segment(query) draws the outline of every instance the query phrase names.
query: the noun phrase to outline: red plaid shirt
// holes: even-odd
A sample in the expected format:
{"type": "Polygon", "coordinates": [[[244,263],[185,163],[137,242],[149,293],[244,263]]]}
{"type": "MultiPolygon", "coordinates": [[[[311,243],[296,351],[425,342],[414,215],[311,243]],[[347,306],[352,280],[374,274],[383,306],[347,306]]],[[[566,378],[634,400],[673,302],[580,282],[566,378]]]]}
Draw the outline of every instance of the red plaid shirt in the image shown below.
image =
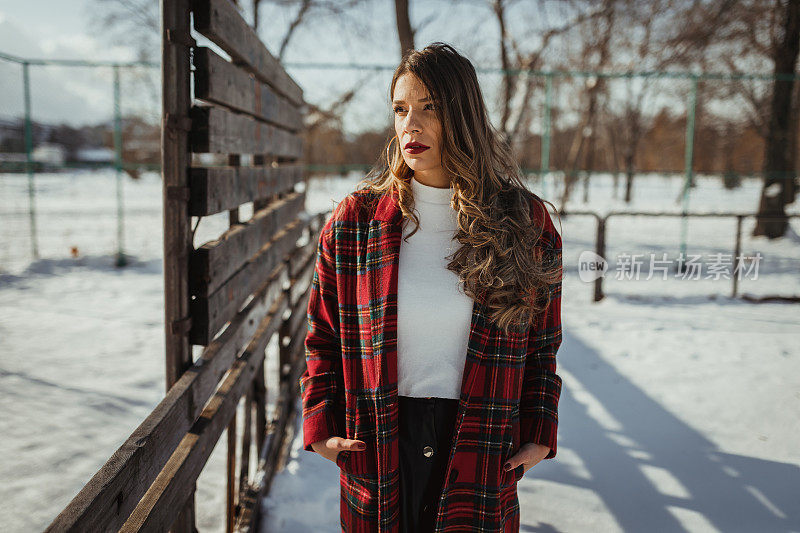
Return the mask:
{"type": "MultiPolygon", "coordinates": [[[[397,532],[399,523],[399,468],[397,382],[397,286],[402,214],[394,190],[379,197],[368,189],[360,189],[339,203],[321,232],[307,311],[308,334],[305,340],[307,367],[300,380],[303,409],[303,445],[310,452],[312,443],[334,436],[363,440],[368,445],[365,451],[341,451],[337,457],[341,487],[340,513],[343,532],[397,532]],[[369,199],[378,199],[372,208],[364,207],[369,199]]],[[[560,313],[561,282],[552,285],[551,303],[531,326],[505,334],[489,318],[483,302],[475,299],[454,439],[449,455],[445,484],[438,503],[436,532],[493,531],[519,531],[519,505],[516,486],[523,473],[523,465],[507,473],[501,467],[524,443],[533,442],[551,447],[546,459],[556,456],[557,410],[562,382],[556,371],[556,355],[562,336],[560,313]]],[[[534,202],[537,223],[544,228],[536,247],[561,266],[561,240],[543,203],[534,202]]]]}

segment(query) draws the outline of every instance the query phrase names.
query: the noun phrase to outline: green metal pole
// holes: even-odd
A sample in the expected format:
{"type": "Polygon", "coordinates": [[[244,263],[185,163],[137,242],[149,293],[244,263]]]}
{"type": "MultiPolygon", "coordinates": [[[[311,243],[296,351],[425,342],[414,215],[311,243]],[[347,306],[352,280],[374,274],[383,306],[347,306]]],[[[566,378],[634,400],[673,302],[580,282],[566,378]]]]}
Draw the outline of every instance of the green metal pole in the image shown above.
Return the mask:
{"type": "Polygon", "coordinates": [[[550,139],[551,141],[551,118],[552,96],[552,74],[546,74],[546,81],[545,104],[545,110],[543,120],[543,132],[541,154],[541,167],[540,174],[542,177],[542,194],[547,197],[545,176],[549,173],[550,139]]]}
{"type": "MultiPolygon", "coordinates": [[[[687,244],[688,222],[688,215],[689,193],[690,187],[693,181],[693,146],[695,127],[695,113],[698,83],[698,76],[692,76],[692,88],[687,113],[685,156],[685,177],[682,195],[682,212],[681,225],[680,248],[680,257],[685,258],[687,244]]],[[[685,272],[685,264],[682,260],[677,267],[679,272],[685,272]]]]}
{"type": "Polygon", "coordinates": [[[38,248],[35,209],[35,194],[34,171],[34,164],[32,156],[33,146],[33,138],[31,114],[31,102],[29,72],[29,64],[27,61],[22,63],[23,69],[24,109],[24,134],[26,154],[26,169],[28,177],[29,209],[32,255],[35,260],[39,259],[39,252],[38,248]]]}
{"type": "Polygon", "coordinates": [[[123,249],[124,227],[123,198],[122,153],[122,134],[120,97],[120,68],[118,64],[113,65],[114,81],[114,138],[117,200],[117,232],[118,248],[116,262],[117,267],[125,266],[127,263],[123,249]]]}

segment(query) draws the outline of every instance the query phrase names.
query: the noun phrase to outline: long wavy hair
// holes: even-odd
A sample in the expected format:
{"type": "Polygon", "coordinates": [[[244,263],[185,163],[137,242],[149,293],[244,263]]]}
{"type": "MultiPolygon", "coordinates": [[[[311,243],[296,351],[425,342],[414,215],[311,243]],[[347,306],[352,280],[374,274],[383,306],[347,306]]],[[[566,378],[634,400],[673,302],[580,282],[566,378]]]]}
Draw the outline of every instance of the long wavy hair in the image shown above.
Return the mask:
{"type": "MultiPolygon", "coordinates": [[[[562,279],[560,255],[536,253],[534,246],[543,232],[531,207],[536,201],[543,210],[545,201],[558,213],[554,205],[540,198],[525,187],[520,168],[511,151],[490,122],[475,70],[471,62],[446,43],[435,42],[421,50],[411,50],[406,53],[394,73],[389,90],[390,103],[398,77],[410,72],[422,82],[433,99],[437,115],[442,127],[441,160],[443,169],[450,177],[454,192],[450,205],[457,213],[457,230],[454,237],[461,245],[448,259],[447,269],[458,274],[465,294],[486,304],[492,321],[505,331],[531,323],[549,305],[554,285],[562,279]]],[[[416,226],[406,239],[419,230],[419,219],[414,210],[414,200],[410,182],[414,171],[405,163],[396,134],[387,143],[378,161],[358,185],[382,194],[395,189],[405,224],[410,218],[416,226]]]]}

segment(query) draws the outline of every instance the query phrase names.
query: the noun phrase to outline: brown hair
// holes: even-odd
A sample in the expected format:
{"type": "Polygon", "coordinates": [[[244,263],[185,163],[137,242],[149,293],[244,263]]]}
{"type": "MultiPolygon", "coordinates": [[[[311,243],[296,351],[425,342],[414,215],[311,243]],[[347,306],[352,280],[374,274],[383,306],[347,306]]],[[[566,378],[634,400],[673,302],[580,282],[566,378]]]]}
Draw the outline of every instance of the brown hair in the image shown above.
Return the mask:
{"type": "MultiPolygon", "coordinates": [[[[484,300],[490,310],[490,318],[507,333],[509,328],[522,326],[533,321],[536,315],[549,305],[554,284],[561,281],[561,249],[546,254],[536,253],[534,246],[541,236],[542,228],[536,221],[546,218],[546,213],[535,214],[535,209],[546,209],[543,201],[555,207],[526,189],[521,172],[509,146],[502,140],[490,122],[473,64],[448,44],[435,42],[421,50],[411,50],[404,55],[392,78],[388,97],[391,103],[396,82],[402,74],[411,73],[421,81],[433,99],[437,115],[442,127],[441,156],[443,170],[450,176],[454,192],[451,205],[457,212],[457,230],[454,237],[462,246],[449,257],[447,268],[459,275],[465,293],[475,299],[484,300]]],[[[405,223],[410,218],[416,223],[411,235],[419,228],[410,181],[414,171],[405,164],[396,135],[388,141],[379,161],[359,184],[379,193],[395,188],[405,223]]]]}

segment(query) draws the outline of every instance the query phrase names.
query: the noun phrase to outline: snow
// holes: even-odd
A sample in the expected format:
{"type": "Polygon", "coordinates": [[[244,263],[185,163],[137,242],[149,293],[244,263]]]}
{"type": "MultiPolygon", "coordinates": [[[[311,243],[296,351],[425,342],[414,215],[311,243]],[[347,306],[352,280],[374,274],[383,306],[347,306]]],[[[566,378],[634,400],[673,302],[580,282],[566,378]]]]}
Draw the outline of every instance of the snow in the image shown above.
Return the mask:
{"type": "MultiPolygon", "coordinates": [[[[666,254],[673,260],[680,250],[680,218],[611,217],[607,230],[605,300],[591,303],[592,284],[578,279],[578,254],[594,249],[595,223],[590,216],[562,216],[566,278],[563,296],[564,341],[559,352],[559,373],[563,378],[558,455],[529,469],[519,484],[523,531],[800,531],[800,307],[787,303],[752,303],[730,298],[731,279],[678,279],[672,269],[665,278],[626,280],[616,273],[624,254],[666,254]]],[[[0,422],[0,523],[5,531],[43,530],[162,399],[164,391],[163,294],[160,178],[151,172],[135,182],[124,176],[124,249],[132,264],[120,270],[113,266],[117,249],[116,174],[104,171],[36,175],[36,209],[41,260],[31,261],[26,175],[0,174],[0,344],[0,395],[5,413],[0,422]]],[[[339,531],[338,467],[327,459],[302,450],[300,416],[287,465],[276,476],[261,509],[266,513],[262,532],[339,531]]],[[[762,254],[757,277],[740,280],[739,294],[800,295],[800,242],[796,218],[787,237],[776,242],[748,236],[754,220],[744,220],[742,254],[762,254]]],[[[631,207],[613,198],[610,176],[593,177],[590,208],[602,213],[617,210],[680,212],[681,179],[651,176],[637,178],[631,207]]],[[[197,484],[197,526],[201,532],[224,529],[226,440],[223,434],[197,484]]],[[[741,189],[725,190],[716,177],[698,177],[689,205],[691,212],[754,212],[761,184],[746,180],[741,189]]],[[[700,254],[705,268],[714,253],[733,253],[735,221],[724,219],[690,219],[686,252],[700,254]]],[[[357,177],[313,181],[308,198],[309,211],[328,209],[356,185],[357,177]]],[[[199,245],[220,232],[228,220],[225,214],[202,220],[194,244],[199,245]]],[[[272,406],[276,344],[268,346],[268,400],[272,406]]],[[[554,187],[549,182],[532,188],[555,203],[554,187]]],[[[568,207],[583,210],[579,188],[568,207]]]]}

